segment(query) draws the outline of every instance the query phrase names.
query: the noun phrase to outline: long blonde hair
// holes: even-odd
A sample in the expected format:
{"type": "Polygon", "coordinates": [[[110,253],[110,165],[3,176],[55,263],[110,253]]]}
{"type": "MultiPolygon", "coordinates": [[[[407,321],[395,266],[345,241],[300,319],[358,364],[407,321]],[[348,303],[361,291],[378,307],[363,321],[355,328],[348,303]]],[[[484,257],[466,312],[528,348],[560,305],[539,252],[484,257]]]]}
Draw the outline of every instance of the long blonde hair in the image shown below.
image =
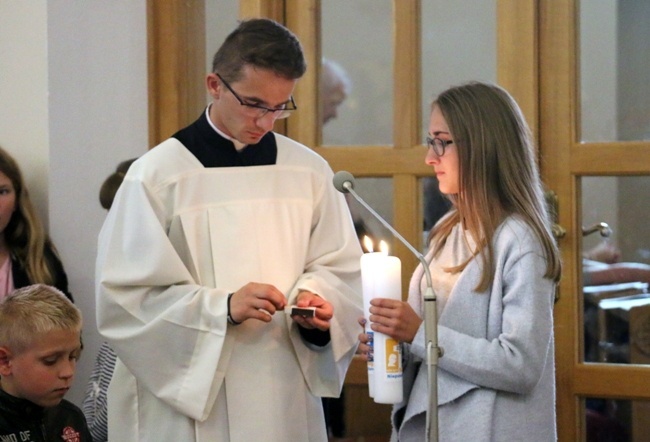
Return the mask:
{"type": "MultiPolygon", "coordinates": [[[[559,251],[550,229],[551,225],[544,197],[530,131],[519,107],[507,91],[495,85],[477,82],[473,82],[446,90],[437,97],[432,104],[432,110],[437,107],[445,118],[459,156],[459,194],[449,196],[455,206],[450,215],[433,228],[430,233],[434,254],[440,253],[453,226],[461,221],[477,242],[477,253],[484,264],[482,278],[475,289],[485,291],[493,281],[495,272],[493,240],[497,229],[507,216],[516,215],[529,225],[541,243],[546,260],[545,277],[558,281],[561,274],[561,264],[559,251]]],[[[460,271],[466,266],[466,262],[448,271],[460,271]]]]}
{"type": "Polygon", "coordinates": [[[40,220],[32,204],[19,167],[17,163],[9,153],[0,147],[0,171],[11,180],[16,196],[16,208],[4,232],[5,240],[11,254],[25,269],[30,282],[53,285],[55,277],[51,267],[45,256],[45,247],[48,246],[56,254],[56,250],[47,236],[40,220]]]}

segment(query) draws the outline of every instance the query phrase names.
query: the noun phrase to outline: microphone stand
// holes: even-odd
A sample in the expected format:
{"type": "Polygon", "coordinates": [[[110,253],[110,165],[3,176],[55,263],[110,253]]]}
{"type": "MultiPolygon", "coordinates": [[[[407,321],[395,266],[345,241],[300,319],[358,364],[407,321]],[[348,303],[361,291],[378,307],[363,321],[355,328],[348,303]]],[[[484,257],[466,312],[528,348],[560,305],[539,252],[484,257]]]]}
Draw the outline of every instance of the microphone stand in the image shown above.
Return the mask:
{"type": "Polygon", "coordinates": [[[395,229],[386,221],[353,190],[353,178],[350,174],[348,179],[341,184],[342,188],[349,193],[404,244],[419,260],[423,267],[426,277],[427,286],[424,297],[424,311],[426,354],[427,362],[429,397],[429,401],[426,416],[426,433],[428,442],[438,442],[438,418],[437,407],[438,401],[437,370],[438,360],[442,353],[438,345],[436,296],[432,286],[432,280],[429,267],[423,255],[418,251],[395,229]]]}

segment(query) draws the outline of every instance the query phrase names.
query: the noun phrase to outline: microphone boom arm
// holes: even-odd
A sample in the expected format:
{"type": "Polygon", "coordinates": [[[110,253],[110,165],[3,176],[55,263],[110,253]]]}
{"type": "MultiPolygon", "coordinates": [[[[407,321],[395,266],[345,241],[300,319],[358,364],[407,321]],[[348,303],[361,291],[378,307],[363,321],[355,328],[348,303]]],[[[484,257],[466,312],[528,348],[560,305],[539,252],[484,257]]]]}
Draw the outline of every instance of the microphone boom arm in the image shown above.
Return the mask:
{"type": "Polygon", "coordinates": [[[361,204],[378,220],[402,242],[419,260],[422,264],[425,270],[427,281],[427,286],[430,287],[432,283],[430,272],[423,255],[418,251],[396,230],[387,222],[355,192],[349,181],[346,181],[342,186],[361,204]]]}
{"type": "Polygon", "coordinates": [[[436,442],[438,438],[438,421],[437,410],[438,402],[437,379],[437,370],[438,360],[442,353],[442,349],[438,347],[437,328],[437,316],[436,297],[433,287],[429,266],[422,254],[418,251],[395,229],[387,222],[353,190],[352,175],[338,175],[342,182],[335,181],[335,186],[339,191],[350,194],[405,245],[418,259],[422,265],[426,276],[427,287],[424,297],[424,312],[425,332],[429,395],[429,401],[426,416],[426,433],[428,442],[436,442]]]}

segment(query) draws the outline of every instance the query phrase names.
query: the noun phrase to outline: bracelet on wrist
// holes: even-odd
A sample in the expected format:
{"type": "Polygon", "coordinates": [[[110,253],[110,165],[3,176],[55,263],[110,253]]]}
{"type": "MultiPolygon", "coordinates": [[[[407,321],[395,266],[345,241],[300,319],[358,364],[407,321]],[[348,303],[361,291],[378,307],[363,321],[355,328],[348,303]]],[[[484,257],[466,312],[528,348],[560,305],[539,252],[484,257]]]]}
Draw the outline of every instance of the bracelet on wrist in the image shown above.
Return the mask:
{"type": "Polygon", "coordinates": [[[235,293],[230,293],[228,294],[227,303],[227,322],[233,325],[238,325],[242,322],[238,322],[233,319],[231,315],[230,308],[230,304],[231,298],[234,294],[235,293]]]}

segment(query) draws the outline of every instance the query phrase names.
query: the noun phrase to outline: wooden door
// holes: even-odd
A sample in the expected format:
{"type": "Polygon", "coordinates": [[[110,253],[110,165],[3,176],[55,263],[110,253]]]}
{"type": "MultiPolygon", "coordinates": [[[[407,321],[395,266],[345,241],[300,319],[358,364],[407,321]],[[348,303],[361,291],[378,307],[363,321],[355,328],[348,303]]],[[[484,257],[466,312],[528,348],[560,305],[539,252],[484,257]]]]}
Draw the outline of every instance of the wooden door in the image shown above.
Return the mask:
{"type": "MultiPolygon", "coordinates": [[[[627,327],[628,358],[613,363],[591,358],[588,354],[588,306],[583,289],[583,271],[582,254],[592,237],[583,236],[595,221],[617,224],[618,243],[622,248],[623,260],[642,262],[648,258],[643,253],[648,242],[645,214],[648,205],[647,176],[650,172],[650,144],[647,140],[650,126],[650,103],[646,87],[649,79],[647,22],[650,10],[640,2],[595,2],[572,0],[539,1],[540,29],[540,137],[544,180],[557,195],[559,203],[559,222],[568,232],[561,241],[564,263],[564,273],[560,289],[560,299],[556,306],[557,400],[559,437],[562,441],[595,440],[614,428],[625,432],[625,440],[648,440],[646,402],[650,397],[650,371],[641,358],[628,356],[638,348],[646,351],[648,316],[634,310],[617,309],[622,328],[627,327]],[[606,405],[605,409],[592,408],[594,401],[606,405]],[[594,409],[601,414],[594,422],[594,409]]],[[[601,339],[595,343],[606,352],[610,343],[601,339]]],[[[597,313],[606,316],[611,323],[617,317],[601,310],[597,313]]]]}
{"type": "MultiPolygon", "coordinates": [[[[558,134],[542,130],[541,123],[546,121],[555,89],[540,57],[553,57],[553,44],[540,37],[554,38],[554,26],[566,26],[571,16],[549,20],[551,6],[540,5],[541,0],[443,1],[396,0],[341,2],[341,7],[367,4],[367,10],[353,18],[359,20],[373,18],[384,26],[376,38],[388,41],[390,61],[379,67],[389,71],[388,80],[380,82],[388,91],[379,118],[386,118],[389,136],[364,142],[327,144],[324,139],[319,90],[322,57],[330,55],[323,50],[324,35],[328,30],[326,9],[335,1],[301,0],[239,0],[240,17],[267,16],[284,23],[298,35],[304,47],[310,68],[298,84],[295,95],[299,110],[279,129],[310,147],[327,159],[335,170],[348,170],[361,180],[376,180],[382,190],[376,204],[389,203],[385,211],[391,222],[411,244],[420,247],[423,241],[423,180],[432,173],[425,165],[423,143],[429,100],[442,89],[429,76],[438,77],[450,66],[458,71],[466,63],[470,72],[450,80],[448,86],[470,79],[498,82],[512,93],[520,104],[537,139],[541,141],[541,155],[546,156],[546,143],[553,145],[558,134]],[[488,51],[471,52],[473,44],[489,44],[488,51]],[[470,34],[478,28],[483,34],[473,43],[470,34]],[[448,8],[455,6],[463,8],[462,14],[455,15],[448,8]],[[477,18],[474,22],[463,22],[468,17],[477,18]],[[478,8],[488,8],[487,14],[478,8]]],[[[152,146],[194,119],[205,103],[202,85],[194,79],[204,68],[205,4],[211,0],[172,0],[165,2],[149,0],[150,74],[150,129],[152,146]]],[[[360,425],[362,432],[374,431],[385,437],[389,427],[387,417],[389,407],[369,404],[363,378],[365,366],[357,361],[351,368],[347,388],[360,388],[347,420],[356,422],[364,416],[371,420],[368,426],[360,425]]],[[[564,328],[573,319],[569,296],[563,296],[558,309],[558,355],[558,381],[562,387],[569,385],[576,391],[572,379],[576,359],[567,360],[566,355],[573,354],[571,339],[578,340],[564,328]]],[[[548,185],[558,193],[562,207],[571,199],[562,185],[568,180],[555,167],[555,163],[542,158],[542,165],[548,185]]],[[[417,261],[401,243],[392,240],[391,251],[402,260],[404,292],[417,261]]],[[[569,230],[565,244],[576,247],[568,222],[571,216],[563,211],[561,220],[569,230]]],[[[577,429],[577,411],[561,418],[562,425],[577,429]]],[[[575,277],[565,276],[561,291],[567,293],[575,287],[575,277]]],[[[341,35],[341,40],[364,39],[363,34],[355,35],[354,21],[348,35],[341,35]]],[[[558,404],[562,413],[572,403],[563,394],[558,404]]],[[[565,249],[565,259],[570,261],[576,253],[565,249]]],[[[568,263],[567,274],[576,270],[568,263]]],[[[374,109],[366,103],[360,103],[369,110],[374,109]]],[[[549,155],[557,154],[551,147],[549,155]]]]}

